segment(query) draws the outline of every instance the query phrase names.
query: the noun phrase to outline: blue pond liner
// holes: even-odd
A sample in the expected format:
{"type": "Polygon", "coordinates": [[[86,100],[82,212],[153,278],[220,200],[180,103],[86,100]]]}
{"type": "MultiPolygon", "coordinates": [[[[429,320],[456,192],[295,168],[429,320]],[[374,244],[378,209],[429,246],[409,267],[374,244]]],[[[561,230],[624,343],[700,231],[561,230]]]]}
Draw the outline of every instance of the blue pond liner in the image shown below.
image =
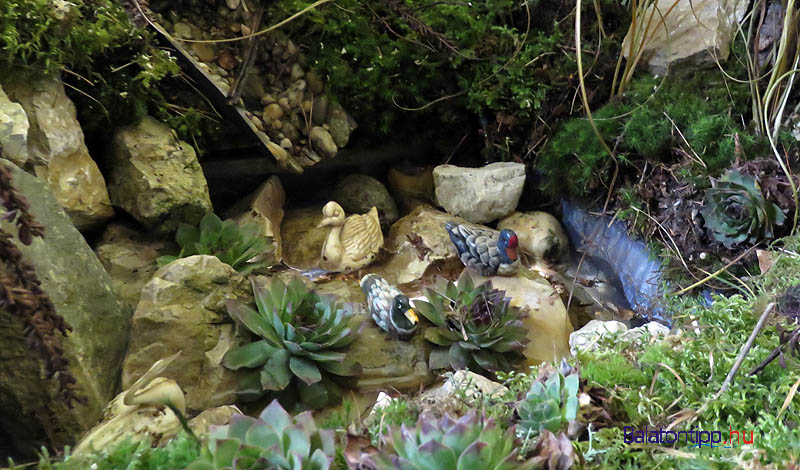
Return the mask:
{"type": "Polygon", "coordinates": [[[574,249],[589,256],[601,259],[610,264],[620,281],[626,298],[634,311],[649,320],[669,323],[668,319],[664,318],[664,308],[657,302],[662,295],[662,268],[660,260],[653,256],[644,241],[630,237],[623,222],[616,220],[612,223],[611,217],[592,215],[574,203],[562,200],[562,221],[574,249]]]}

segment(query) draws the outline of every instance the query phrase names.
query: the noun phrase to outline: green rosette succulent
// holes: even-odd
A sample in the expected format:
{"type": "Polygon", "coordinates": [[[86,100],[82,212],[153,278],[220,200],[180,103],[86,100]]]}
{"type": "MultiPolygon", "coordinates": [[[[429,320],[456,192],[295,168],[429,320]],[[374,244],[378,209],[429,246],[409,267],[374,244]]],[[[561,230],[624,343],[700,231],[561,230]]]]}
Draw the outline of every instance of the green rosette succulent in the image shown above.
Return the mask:
{"type": "Polygon", "coordinates": [[[252,281],[257,310],[242,302],[228,301],[227,306],[230,315],[261,339],[226,353],[221,363],[230,369],[255,369],[245,381],[241,391],[242,399],[257,399],[267,393],[284,391],[282,399],[298,399],[301,404],[316,409],[339,400],[341,393],[339,387],[331,380],[331,376],[352,376],[361,373],[361,366],[348,359],[342,349],[354,341],[357,333],[350,326],[353,315],[352,305],[339,303],[331,296],[322,296],[308,289],[301,280],[295,279],[286,284],[275,278],[268,288],[252,281]]]}
{"type": "Polygon", "coordinates": [[[433,370],[450,367],[457,370],[469,368],[478,372],[485,371],[492,372],[511,369],[514,363],[522,359],[522,351],[526,342],[527,330],[522,323],[525,313],[520,309],[510,305],[510,298],[505,297],[505,292],[492,287],[491,280],[476,287],[466,272],[456,283],[440,280],[438,288],[425,288],[424,293],[427,300],[415,300],[415,309],[435,325],[424,330],[424,337],[430,342],[438,346],[430,355],[430,365],[433,370]]]}
{"type": "Polygon", "coordinates": [[[273,261],[273,246],[270,238],[260,235],[258,227],[254,224],[248,224],[241,226],[231,219],[223,221],[213,213],[207,213],[197,227],[185,223],[180,225],[176,233],[176,241],[181,248],[179,255],[169,255],[158,257],[157,262],[160,267],[182,258],[195,255],[213,255],[242,274],[248,274],[254,270],[269,266],[273,261]]]}
{"type": "Polygon", "coordinates": [[[335,443],[333,431],[318,430],[310,412],[304,412],[292,418],[280,405],[277,401],[273,401],[257,418],[240,415],[234,415],[228,425],[213,427],[210,432],[206,446],[202,448],[200,458],[188,466],[186,470],[328,470],[334,457],[335,443]]]}
{"type": "Polygon", "coordinates": [[[391,429],[386,437],[387,445],[385,452],[370,459],[366,463],[379,470],[524,470],[536,468],[536,463],[532,460],[521,461],[518,457],[512,428],[504,433],[494,421],[472,412],[456,420],[447,415],[437,420],[424,413],[419,417],[416,427],[410,429],[403,425],[399,428],[391,429]]]}
{"type": "Polygon", "coordinates": [[[553,372],[544,384],[538,380],[534,382],[523,400],[517,403],[517,412],[520,418],[518,429],[522,437],[528,434],[536,435],[545,429],[555,433],[570,422],[576,419],[579,406],[577,394],[579,387],[579,374],[575,372],[565,376],[558,372],[553,372]]]}
{"type": "Polygon", "coordinates": [[[772,238],[774,227],[784,224],[785,217],[779,206],[765,199],[754,178],[734,170],[728,172],[716,183],[715,187],[705,190],[705,204],[701,210],[707,228],[711,231],[713,238],[729,249],[745,242],[753,244],[772,238]]]}

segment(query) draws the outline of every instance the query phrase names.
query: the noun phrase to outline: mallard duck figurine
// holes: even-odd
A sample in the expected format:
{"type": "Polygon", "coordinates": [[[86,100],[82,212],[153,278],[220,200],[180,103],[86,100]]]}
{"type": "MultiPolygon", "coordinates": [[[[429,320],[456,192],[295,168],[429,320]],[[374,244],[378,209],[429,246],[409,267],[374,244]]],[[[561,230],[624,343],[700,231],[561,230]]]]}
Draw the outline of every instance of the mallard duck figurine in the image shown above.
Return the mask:
{"type": "Polygon", "coordinates": [[[382,330],[402,338],[406,338],[412,335],[416,329],[419,321],[417,314],[412,308],[408,297],[381,277],[374,274],[368,274],[361,279],[360,283],[362,291],[366,294],[368,308],[372,318],[382,330]]]}
{"type": "Polygon", "coordinates": [[[317,227],[329,226],[331,228],[323,245],[321,254],[320,267],[330,272],[350,272],[360,269],[372,262],[376,257],[384,242],[379,220],[377,208],[373,207],[368,213],[363,215],[355,214],[345,218],[345,213],[341,206],[333,200],[324,205],[323,212],[324,218],[317,227]]]}
{"type": "Polygon", "coordinates": [[[517,250],[518,244],[518,239],[516,234],[513,230],[507,229],[500,231],[479,228],[463,224],[458,224],[454,222],[446,222],[445,227],[451,239],[457,250],[460,259],[466,267],[475,271],[484,276],[501,275],[513,275],[518,269],[520,263],[517,250]]]}

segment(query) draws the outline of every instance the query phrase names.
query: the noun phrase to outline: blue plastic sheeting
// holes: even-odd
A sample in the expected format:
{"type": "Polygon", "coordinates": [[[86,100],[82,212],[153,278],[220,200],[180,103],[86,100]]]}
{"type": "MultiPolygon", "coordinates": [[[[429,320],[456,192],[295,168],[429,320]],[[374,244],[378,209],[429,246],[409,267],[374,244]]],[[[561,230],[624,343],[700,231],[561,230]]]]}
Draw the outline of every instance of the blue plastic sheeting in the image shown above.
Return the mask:
{"type": "Polygon", "coordinates": [[[599,258],[609,263],[619,277],[625,296],[633,310],[650,320],[665,322],[663,309],[656,301],[662,296],[661,269],[661,261],[652,256],[645,242],[630,237],[623,222],[615,221],[609,225],[611,217],[591,215],[574,203],[562,200],[561,206],[563,215],[562,221],[574,249],[589,256],[599,258]]]}

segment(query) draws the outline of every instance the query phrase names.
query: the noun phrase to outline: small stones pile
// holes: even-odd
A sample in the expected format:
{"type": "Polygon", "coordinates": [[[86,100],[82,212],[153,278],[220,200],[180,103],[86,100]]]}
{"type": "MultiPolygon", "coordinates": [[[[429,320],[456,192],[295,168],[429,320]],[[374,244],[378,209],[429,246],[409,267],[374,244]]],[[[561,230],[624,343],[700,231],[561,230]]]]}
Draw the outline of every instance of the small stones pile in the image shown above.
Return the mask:
{"type": "MultiPolygon", "coordinates": [[[[255,56],[253,62],[247,69],[239,103],[257,130],[264,133],[270,150],[277,160],[284,165],[308,167],[317,163],[323,158],[331,158],[348,143],[350,135],[357,125],[344,109],[325,94],[325,82],[309,66],[299,48],[283,33],[273,32],[255,39],[255,56]]],[[[209,0],[213,8],[198,1],[187,2],[191,9],[162,11],[158,18],[163,27],[178,40],[203,40],[239,37],[250,34],[256,7],[252,0],[209,0]]],[[[236,75],[240,73],[248,41],[212,43],[187,42],[183,45],[226,96],[236,84],[236,75]]],[[[276,18],[262,18],[262,24],[272,24],[276,18]]],[[[153,9],[159,7],[152,2],[153,9]]]]}

